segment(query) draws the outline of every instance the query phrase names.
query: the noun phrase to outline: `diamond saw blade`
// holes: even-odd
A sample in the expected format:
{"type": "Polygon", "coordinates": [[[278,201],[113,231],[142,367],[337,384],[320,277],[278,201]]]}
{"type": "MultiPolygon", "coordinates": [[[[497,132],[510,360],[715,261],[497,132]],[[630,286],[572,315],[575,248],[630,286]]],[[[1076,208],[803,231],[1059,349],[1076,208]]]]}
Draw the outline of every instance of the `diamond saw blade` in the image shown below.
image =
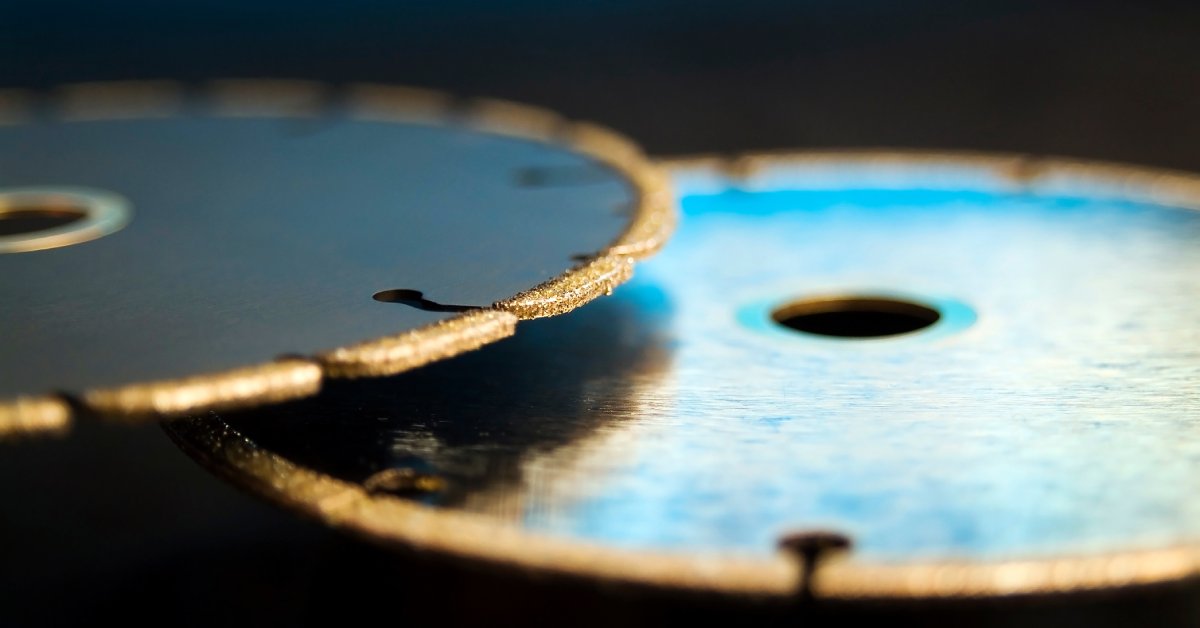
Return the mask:
{"type": "Polygon", "coordinates": [[[656,587],[821,599],[991,597],[1101,590],[1192,578],[1200,573],[1200,386],[1200,177],[1130,167],[1008,156],[869,154],[818,154],[675,163],[673,173],[682,195],[683,225],[665,253],[648,262],[623,292],[566,317],[534,323],[516,340],[378,383],[347,381],[305,400],[256,412],[214,414],[170,425],[176,439],[199,458],[269,498],[381,543],[514,568],[656,587]],[[477,381],[471,396],[454,393],[477,381]]]}
{"type": "Polygon", "coordinates": [[[407,88],[364,85],[337,87],[287,81],[219,81],[195,86],[166,83],[79,84],[44,93],[0,91],[0,434],[63,430],[76,410],[111,418],[163,417],[204,408],[236,407],[312,394],[325,376],[352,377],[395,373],[512,335],[516,320],[558,314],[605,293],[629,277],[633,259],[657,249],[672,227],[672,201],[661,176],[625,139],[590,124],[569,123],[546,111],[500,101],[457,101],[443,94],[407,88]]]}

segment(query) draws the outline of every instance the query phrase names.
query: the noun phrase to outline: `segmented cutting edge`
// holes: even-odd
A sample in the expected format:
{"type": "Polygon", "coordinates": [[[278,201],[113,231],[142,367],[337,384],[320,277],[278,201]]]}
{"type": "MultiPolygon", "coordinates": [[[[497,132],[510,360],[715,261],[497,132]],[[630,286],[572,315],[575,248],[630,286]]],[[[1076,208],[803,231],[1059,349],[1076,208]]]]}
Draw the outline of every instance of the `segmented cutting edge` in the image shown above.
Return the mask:
{"type": "Polygon", "coordinates": [[[675,202],[666,177],[635,145],[617,133],[589,123],[569,122],[544,109],[490,98],[460,101],[443,92],[408,87],[362,84],[336,87],[301,81],[259,80],[218,80],[199,87],[166,81],[91,83],[64,85],[48,95],[24,90],[0,90],[0,125],[23,123],[42,114],[36,107],[46,103],[60,120],[85,120],[176,116],[200,106],[206,115],[237,117],[271,116],[308,117],[320,115],[331,102],[345,104],[352,119],[463,125],[483,132],[566,146],[595,159],[625,176],[634,188],[636,202],[625,230],[607,247],[562,274],[514,297],[414,330],[309,356],[292,356],[274,362],[179,379],[137,383],[114,388],[83,391],[80,395],[49,395],[0,400],[0,441],[30,435],[60,435],[68,432],[72,421],[79,413],[122,422],[167,419],[202,410],[236,408],[285,401],[316,393],[324,377],[361,377],[391,375],[469,351],[515,334],[517,321],[565,313],[611,291],[632,275],[633,261],[658,251],[672,232],[676,221],[675,202]]]}

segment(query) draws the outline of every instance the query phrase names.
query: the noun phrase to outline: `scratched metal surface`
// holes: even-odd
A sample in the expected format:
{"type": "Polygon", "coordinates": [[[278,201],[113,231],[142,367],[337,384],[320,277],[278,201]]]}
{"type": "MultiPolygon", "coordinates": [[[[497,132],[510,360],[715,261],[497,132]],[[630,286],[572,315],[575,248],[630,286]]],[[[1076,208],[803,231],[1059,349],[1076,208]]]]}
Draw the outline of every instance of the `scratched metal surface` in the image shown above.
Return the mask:
{"type": "Polygon", "coordinates": [[[611,546],[681,552],[768,555],[785,531],[814,527],[839,529],[854,537],[856,556],[868,560],[1025,557],[1127,550],[1200,540],[1200,298],[1200,211],[1122,201],[1118,187],[1102,180],[1043,191],[1016,191],[989,170],[922,167],[898,176],[810,165],[776,169],[751,184],[730,183],[701,167],[677,175],[683,194],[683,223],[672,243],[614,295],[558,319],[532,322],[518,337],[427,369],[376,382],[334,382],[320,396],[274,408],[222,415],[225,421],[265,448],[310,468],[357,483],[384,469],[410,468],[443,476],[446,488],[418,499],[435,506],[486,513],[532,532],[611,546]],[[943,320],[925,331],[879,340],[839,340],[804,336],[769,321],[772,306],[806,295],[857,292],[906,296],[941,308],[943,320]]]}
{"type": "Polygon", "coordinates": [[[308,354],[402,332],[452,315],[371,300],[376,291],[398,288],[421,290],[433,302],[485,306],[556,276],[574,264],[572,256],[602,250],[625,228],[634,193],[621,175],[565,147],[473,131],[460,125],[387,122],[353,118],[334,104],[315,117],[219,117],[198,105],[167,118],[64,121],[44,112],[20,124],[0,125],[0,190],[34,186],[84,186],[121,194],[132,203],[133,220],[118,233],[69,247],[0,256],[0,398],[26,393],[87,389],[207,373],[266,362],[284,354],[308,354]]]}

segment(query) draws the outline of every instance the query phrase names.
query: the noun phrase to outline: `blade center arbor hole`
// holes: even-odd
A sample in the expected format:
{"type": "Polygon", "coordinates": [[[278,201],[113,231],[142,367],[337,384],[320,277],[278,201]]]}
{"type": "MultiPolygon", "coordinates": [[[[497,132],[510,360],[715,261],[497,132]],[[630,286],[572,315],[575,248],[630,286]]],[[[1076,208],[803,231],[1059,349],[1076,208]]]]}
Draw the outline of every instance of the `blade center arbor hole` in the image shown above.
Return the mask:
{"type": "Polygon", "coordinates": [[[941,318],[941,314],[934,308],[914,302],[875,296],[847,296],[804,299],[791,302],[775,309],[771,314],[772,319],[781,326],[802,333],[830,337],[853,339],[879,338],[911,333],[930,327],[941,318]]]}
{"type": "Polygon", "coordinates": [[[64,205],[57,206],[26,206],[0,209],[0,236],[14,236],[31,235],[66,226],[79,221],[87,217],[89,213],[83,208],[64,205]]]}

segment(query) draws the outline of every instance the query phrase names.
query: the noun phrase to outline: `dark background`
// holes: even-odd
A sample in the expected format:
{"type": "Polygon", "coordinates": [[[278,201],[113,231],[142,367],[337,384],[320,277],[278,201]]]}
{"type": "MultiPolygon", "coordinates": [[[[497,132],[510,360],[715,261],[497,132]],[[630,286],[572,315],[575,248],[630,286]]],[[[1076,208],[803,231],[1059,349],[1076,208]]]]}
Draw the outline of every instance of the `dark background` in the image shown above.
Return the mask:
{"type": "MultiPolygon", "coordinates": [[[[1190,2],[851,0],[716,3],[658,0],[560,3],[544,2],[148,2],[0,2],[0,86],[45,86],[74,81],[165,78],[269,77],[405,83],[528,102],[617,128],[657,155],[810,147],[907,147],[1028,151],[1200,170],[1200,11],[1190,2]]],[[[469,577],[438,571],[410,558],[398,560],[257,502],[209,475],[176,450],[159,429],[82,426],[69,439],[0,445],[0,626],[144,619],[190,625],[251,621],[269,624],[319,623],[367,608],[386,609],[401,623],[420,623],[472,605],[520,615],[537,607],[536,601],[502,603],[469,577]]],[[[1059,609],[1050,615],[1060,624],[1072,611],[1059,609]]]]}
{"type": "Polygon", "coordinates": [[[143,2],[25,2],[0,8],[0,84],[46,85],[67,81],[136,78],[287,77],[341,81],[399,82],[447,89],[464,95],[501,97],[543,105],[574,118],[597,120],[630,135],[655,154],[819,146],[904,146],[1036,151],[1200,169],[1198,106],[1200,99],[1200,13],[1190,1],[1030,0],[952,2],[941,0],[826,0],[713,2],[702,0],[616,0],[605,2],[466,1],[390,2],[381,1],[143,2]]]}

